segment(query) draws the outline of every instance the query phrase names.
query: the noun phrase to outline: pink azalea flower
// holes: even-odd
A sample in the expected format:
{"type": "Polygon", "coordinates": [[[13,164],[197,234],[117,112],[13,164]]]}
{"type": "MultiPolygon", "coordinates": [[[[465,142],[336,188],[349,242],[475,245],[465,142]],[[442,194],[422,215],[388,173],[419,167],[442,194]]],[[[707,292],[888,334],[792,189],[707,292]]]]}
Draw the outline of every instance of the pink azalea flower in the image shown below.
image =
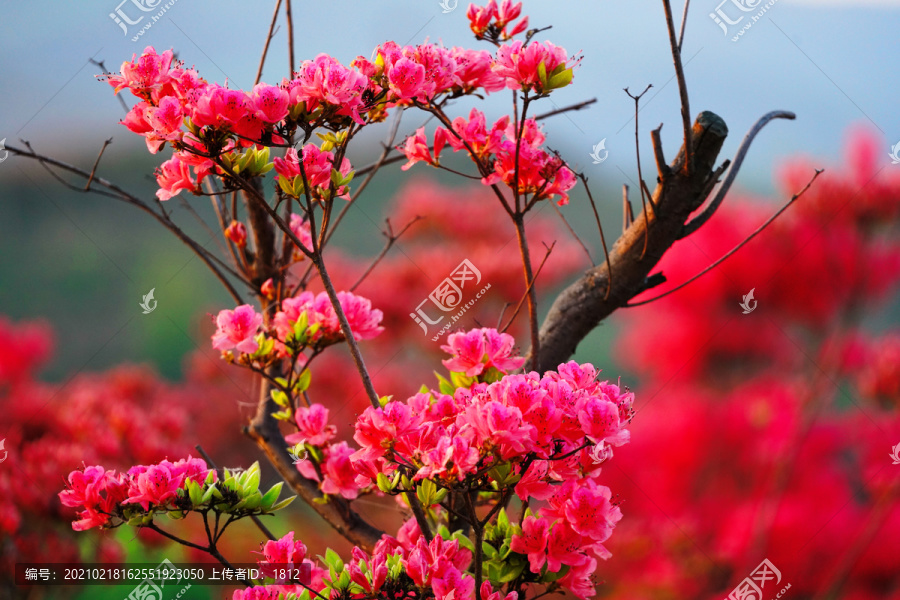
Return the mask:
{"type": "Polygon", "coordinates": [[[497,6],[495,0],[489,0],[488,4],[482,7],[474,4],[470,4],[467,11],[467,17],[470,22],[470,28],[475,35],[477,39],[482,39],[487,31],[492,21],[497,15],[497,6]]]}
{"type": "Polygon", "coordinates": [[[325,452],[325,461],[321,468],[324,476],[321,489],[324,494],[338,494],[347,499],[353,499],[358,496],[360,488],[356,483],[356,473],[353,468],[350,458],[355,452],[345,441],[328,447],[325,452]]]}
{"type": "Polygon", "coordinates": [[[176,98],[170,97],[166,97],[161,99],[157,107],[153,108],[149,108],[146,112],[146,118],[147,122],[153,129],[155,135],[161,139],[171,140],[172,139],[180,139],[184,113],[181,104],[176,98]]]}
{"type": "Polygon", "coordinates": [[[571,565],[569,570],[566,575],[559,579],[560,585],[582,600],[586,600],[596,595],[596,590],[592,580],[592,576],[596,570],[597,562],[595,559],[591,558],[581,564],[577,565],[571,565]]]}
{"type": "Polygon", "coordinates": [[[489,51],[455,47],[450,50],[456,65],[455,75],[459,79],[460,83],[458,87],[460,92],[467,94],[472,93],[480,89],[488,93],[503,90],[506,86],[506,81],[492,70],[493,58],[489,51]]]}
{"type": "Polygon", "coordinates": [[[211,126],[212,127],[229,129],[233,128],[247,116],[249,111],[253,110],[251,103],[246,93],[240,90],[230,90],[217,84],[213,84],[204,89],[198,96],[192,106],[191,118],[194,124],[199,127],[211,126]]]}
{"type": "Polygon", "coordinates": [[[409,100],[418,98],[423,101],[428,99],[424,97],[425,75],[425,67],[411,59],[404,56],[399,59],[386,70],[390,89],[396,100],[409,100]]]}
{"type": "Polygon", "coordinates": [[[157,197],[162,201],[168,200],[178,194],[183,190],[187,190],[195,193],[199,191],[199,181],[196,182],[192,176],[189,165],[181,160],[177,155],[165,162],[157,169],[156,178],[160,188],[156,193],[157,197]]]}
{"type": "Polygon", "coordinates": [[[252,90],[249,99],[251,109],[255,111],[255,115],[261,120],[266,123],[278,123],[287,116],[289,99],[288,93],[283,88],[262,83],[258,83],[252,90]]]}
{"type": "Polygon", "coordinates": [[[199,484],[206,480],[209,473],[213,472],[213,482],[217,479],[216,472],[209,468],[205,460],[201,458],[193,458],[189,455],[187,458],[178,460],[174,463],[165,460],[161,462],[168,467],[174,477],[183,477],[184,481],[193,481],[199,484]]]}
{"type": "Polygon", "coordinates": [[[618,407],[614,403],[601,398],[590,396],[581,403],[578,415],[578,419],[586,436],[595,444],[605,440],[617,446],[628,441],[628,433],[627,429],[620,433],[619,412],[618,407]]]}
{"type": "Polygon", "coordinates": [[[291,531],[278,540],[269,540],[262,545],[262,551],[263,559],[258,560],[261,573],[267,577],[275,578],[275,569],[291,569],[303,563],[307,552],[306,546],[300,540],[294,541],[295,532],[291,531]]]}
{"type": "Polygon", "coordinates": [[[140,135],[144,135],[153,131],[153,126],[147,121],[147,114],[148,110],[153,108],[147,101],[141,101],[133,106],[126,115],[126,116],[120,123],[124,125],[132,132],[140,135]]]}
{"type": "Polygon", "coordinates": [[[561,65],[563,69],[572,69],[581,61],[577,60],[569,64],[565,49],[554,45],[550,42],[542,42],[534,41],[527,45],[518,40],[499,47],[494,65],[495,72],[506,80],[507,87],[511,89],[531,90],[538,93],[548,92],[555,88],[550,86],[548,80],[542,81],[539,66],[543,65],[545,72],[544,77],[549,78],[554,70],[561,65]]]}
{"type": "Polygon", "coordinates": [[[451,334],[448,338],[448,343],[440,348],[451,354],[452,358],[441,361],[450,372],[463,372],[466,376],[473,377],[480,375],[492,367],[503,373],[520,368],[524,363],[524,358],[518,357],[510,357],[515,342],[513,337],[507,334],[502,334],[491,328],[483,328],[451,334]]]}
{"type": "Polygon", "coordinates": [[[442,128],[437,128],[435,132],[434,141],[434,158],[432,158],[431,150],[424,132],[424,127],[418,129],[414,135],[407,138],[404,145],[397,148],[407,157],[408,162],[400,168],[405,171],[412,167],[417,162],[423,161],[433,166],[439,165],[439,157],[440,153],[447,141],[448,134],[446,130],[442,128]]]}
{"type": "Polygon", "coordinates": [[[528,556],[530,568],[533,573],[540,573],[546,561],[547,555],[548,533],[551,526],[546,519],[533,516],[526,516],[522,524],[522,535],[513,535],[510,546],[511,550],[520,554],[524,554],[528,556]]]}
{"type": "Polygon", "coordinates": [[[281,597],[280,586],[256,586],[235,590],[232,596],[232,600],[277,600],[281,597]]]}
{"type": "Polygon", "coordinates": [[[518,408],[506,406],[494,400],[481,404],[472,404],[458,419],[457,424],[461,428],[468,424],[475,430],[478,444],[490,443],[498,448],[501,458],[506,460],[533,449],[534,445],[533,439],[534,427],[523,422],[521,412],[518,408]]]}
{"type": "Polygon", "coordinates": [[[336,115],[349,116],[358,124],[364,123],[359,111],[363,108],[362,94],[369,84],[366,75],[348,68],[335,59],[325,54],[321,54],[313,60],[303,61],[294,80],[282,82],[290,94],[291,104],[305,103],[306,112],[311,112],[317,109],[320,104],[326,104],[336,109],[336,115]]]}
{"type": "MultiPolygon", "coordinates": [[[[307,182],[311,189],[310,190],[317,199],[321,198],[324,192],[330,188],[334,157],[333,153],[329,151],[323,151],[314,144],[307,144],[303,149],[303,165],[307,182]]],[[[283,177],[291,181],[301,174],[299,162],[299,156],[295,148],[291,148],[286,153],[284,159],[276,157],[273,161],[274,168],[279,177],[283,177]]],[[[342,161],[339,173],[346,178],[352,170],[349,160],[345,157],[342,161]]],[[[349,200],[349,194],[346,186],[341,186],[336,191],[337,196],[349,200]]]]}
{"type": "Polygon", "coordinates": [[[541,460],[537,460],[532,463],[515,487],[516,494],[523,500],[534,498],[540,500],[545,500],[552,496],[555,492],[554,488],[547,480],[549,465],[547,461],[541,460]]]}
{"type": "Polygon", "coordinates": [[[583,537],[572,529],[566,522],[558,521],[553,526],[548,538],[547,553],[547,569],[552,572],[558,572],[563,565],[573,567],[581,565],[590,560],[582,551],[584,543],[583,537]]]}
{"type": "Polygon", "coordinates": [[[286,436],[285,440],[290,444],[307,443],[314,446],[324,446],[336,436],[336,426],[328,424],[329,410],[320,404],[313,403],[309,408],[300,406],[297,410],[294,418],[299,430],[297,433],[286,436]]]}
{"type": "Polygon", "coordinates": [[[121,69],[121,75],[109,75],[107,79],[108,83],[115,88],[115,93],[128,87],[137,96],[147,95],[152,89],[157,88],[171,81],[170,70],[173,60],[173,50],[167,50],[162,55],[158,55],[152,46],[147,46],[139,58],[133,57],[132,61],[123,62],[121,69]]]}
{"type": "MultiPolygon", "coordinates": [[[[382,310],[372,309],[370,300],[352,293],[342,291],[337,293],[338,300],[350,326],[351,332],[356,340],[368,340],[378,336],[384,329],[380,324],[383,317],[382,310]]],[[[321,323],[326,337],[330,337],[335,340],[342,339],[343,335],[337,315],[326,293],[322,292],[315,298],[314,307],[319,316],[316,322],[321,323]]]]}
{"type": "Polygon", "coordinates": [[[573,488],[570,496],[565,503],[563,509],[566,520],[574,531],[588,538],[593,542],[604,542],[609,538],[615,525],[621,518],[621,510],[610,503],[611,493],[608,487],[598,486],[591,480],[585,480],[573,488]]]}
{"type": "Polygon", "coordinates": [[[503,137],[509,126],[510,120],[508,116],[504,116],[493,125],[490,131],[487,130],[485,116],[483,112],[473,108],[470,112],[469,119],[458,117],[452,123],[453,130],[457,135],[447,135],[447,143],[457,151],[472,148],[477,158],[484,158],[501,151],[503,137]]]}
{"type": "Polygon", "coordinates": [[[129,497],[122,503],[133,503],[140,504],[145,511],[149,510],[151,504],[158,506],[165,506],[175,498],[184,480],[184,474],[176,475],[170,467],[162,463],[157,465],[133,467],[128,473],[132,478],[131,485],[129,489],[129,497]]]}
{"type": "Polygon", "coordinates": [[[83,531],[96,527],[101,527],[107,523],[116,506],[127,498],[127,485],[121,475],[117,475],[114,471],[107,471],[99,466],[91,466],[81,470],[72,471],[68,477],[69,488],[60,492],[58,496],[62,504],[69,507],[85,507],[77,514],[80,518],[71,524],[74,531],[83,531]]]}
{"type": "Polygon", "coordinates": [[[242,305],[232,310],[221,310],[216,318],[217,332],[212,336],[214,348],[221,350],[229,350],[233,348],[243,353],[253,354],[259,348],[255,337],[259,328],[263,322],[263,318],[251,305],[242,305]]]}

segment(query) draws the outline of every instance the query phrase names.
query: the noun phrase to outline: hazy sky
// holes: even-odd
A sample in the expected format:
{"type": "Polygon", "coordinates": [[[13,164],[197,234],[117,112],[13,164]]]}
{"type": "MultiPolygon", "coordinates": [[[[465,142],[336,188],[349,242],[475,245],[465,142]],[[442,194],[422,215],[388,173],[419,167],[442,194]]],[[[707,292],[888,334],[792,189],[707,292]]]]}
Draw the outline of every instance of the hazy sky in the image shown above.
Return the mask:
{"type": "MultiPolygon", "coordinates": [[[[724,151],[731,154],[756,118],[773,108],[796,111],[797,122],[776,122],[763,132],[747,162],[741,184],[750,189],[769,192],[772,169],[786,156],[804,152],[835,160],[849,126],[861,124],[878,132],[885,140],[884,162],[889,164],[888,147],[900,140],[897,58],[900,53],[900,2],[884,0],[859,1],[779,0],[735,43],[730,39],[766,2],[753,0],[693,0],[684,47],[692,113],[710,109],[724,117],[732,131],[724,151]],[[725,34],[709,15],[717,9],[731,20],[744,19],[725,34]],[[760,6],[744,14],[733,2],[760,6]]],[[[118,151],[142,147],[141,141],[115,122],[123,115],[108,86],[93,80],[98,68],[86,62],[90,56],[114,68],[149,44],[161,49],[174,48],[185,63],[196,66],[207,79],[242,87],[251,86],[274,2],[265,1],[169,0],[146,14],[132,3],[157,4],[156,0],[80,0],[76,2],[6,2],[0,30],[1,139],[29,138],[41,149],[68,154],[82,150],[92,156],[104,138],[115,135],[118,151]],[[125,34],[109,15],[119,8],[131,21],[147,15],[125,34]],[[136,41],[131,39],[166,3],[173,6],[136,41]]],[[[591,175],[623,182],[634,174],[632,104],[621,88],[639,90],[652,83],[641,117],[642,141],[652,127],[664,122],[663,141],[670,157],[680,141],[679,109],[662,8],[659,0],[595,1],[538,0],[524,3],[534,26],[554,25],[544,36],[572,52],[582,51],[585,58],[572,86],[552,95],[557,107],[595,96],[599,102],[589,110],[558,118],[548,126],[551,147],[564,149],[572,162],[588,167],[591,175]],[[611,159],[600,165],[590,164],[590,147],[606,137],[611,159]]],[[[396,0],[384,2],[333,0],[326,2],[294,1],[297,61],[327,52],[346,62],[389,38],[403,44],[438,39],[448,45],[477,44],[468,32],[464,1],[446,14],[437,0],[396,0]]],[[[264,80],[277,83],[287,72],[286,33],[283,25],[273,40],[264,80]]],[[[487,110],[497,116],[508,108],[508,94],[492,98],[487,110]]],[[[404,123],[410,129],[421,124],[417,115],[404,123]]],[[[682,3],[675,1],[676,18],[680,18],[682,3]]]]}

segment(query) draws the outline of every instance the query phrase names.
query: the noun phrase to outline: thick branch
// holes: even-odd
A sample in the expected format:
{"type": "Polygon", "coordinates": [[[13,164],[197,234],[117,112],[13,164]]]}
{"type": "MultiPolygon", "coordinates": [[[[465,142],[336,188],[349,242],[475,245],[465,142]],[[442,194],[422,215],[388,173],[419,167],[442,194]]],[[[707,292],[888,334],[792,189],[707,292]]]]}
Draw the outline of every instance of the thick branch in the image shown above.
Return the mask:
{"type": "Polygon", "coordinates": [[[275,420],[271,415],[280,409],[270,397],[270,384],[263,379],[257,413],[243,432],[253,439],[292,490],[303,498],[309,506],[321,516],[340,534],[351,542],[370,552],[384,533],[363,520],[350,507],[345,499],[335,496],[329,497],[329,501],[323,504],[313,501],[322,497],[316,482],[305,478],[298,472],[287,449],[288,445],[283,436],[275,420]]]}
{"type": "Polygon", "coordinates": [[[571,356],[580,341],[606,317],[645,288],[648,275],[664,254],[678,239],[689,216],[703,204],[714,165],[728,131],[723,119],[710,112],[703,112],[698,116],[690,136],[693,142],[693,169],[689,172],[683,169],[687,154],[683,146],[671,167],[671,174],[659,181],[653,195],[653,208],[648,206],[646,215],[635,219],[611,248],[609,260],[587,271],[557,297],[540,330],[540,355],[535,368],[540,372],[555,368],[571,356]],[[647,236],[647,250],[643,253],[645,236],[647,236]],[[615,272],[615,278],[610,282],[610,271],[615,272]]]}

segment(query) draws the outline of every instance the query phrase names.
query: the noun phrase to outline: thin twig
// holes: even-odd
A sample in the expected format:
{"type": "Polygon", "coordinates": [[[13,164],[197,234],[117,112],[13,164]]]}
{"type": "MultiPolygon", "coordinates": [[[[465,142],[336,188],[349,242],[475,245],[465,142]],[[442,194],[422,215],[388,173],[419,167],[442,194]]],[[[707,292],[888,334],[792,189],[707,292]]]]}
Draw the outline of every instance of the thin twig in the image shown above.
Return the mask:
{"type": "MultiPolygon", "coordinates": [[[[131,111],[128,106],[124,99],[124,94],[115,94],[116,98],[117,98],[126,114],[131,111]]],[[[94,65],[100,68],[104,74],[108,73],[108,72],[105,66],[105,61],[99,61],[89,58],[89,62],[94,65]]]]}
{"type": "Polygon", "coordinates": [[[629,199],[629,187],[627,184],[623,184],[623,233],[631,226],[634,220],[633,208],[629,199]]]}
{"type": "Polygon", "coordinates": [[[103,145],[100,150],[91,171],[86,184],[83,191],[89,191],[90,187],[95,175],[101,159],[105,151],[106,147],[112,143],[112,136],[104,141],[103,145]]]}
{"type": "Polygon", "coordinates": [[[699,278],[713,269],[739,250],[765,229],[810,188],[815,180],[825,169],[816,169],[812,178],[801,191],[795,194],[773,215],[746,238],[726,254],[696,275],[679,285],[663,293],[649,299],[638,302],[624,304],[625,307],[634,307],[644,305],[653,302],[671,294],[683,288],[699,278]]]}
{"type": "Polygon", "coordinates": [[[406,224],[398,233],[394,234],[390,223],[390,219],[386,219],[387,232],[382,232],[387,238],[387,242],[382,250],[356,282],[348,289],[352,293],[366,278],[370,274],[396,242],[414,223],[423,218],[417,215],[406,224]]]}
{"type": "MultiPolygon", "coordinates": [[[[257,73],[254,82],[254,86],[260,82],[270,43],[273,37],[278,14],[282,1],[283,0],[276,0],[276,3],[271,22],[266,39],[262,53],[257,73]]],[[[293,70],[291,75],[293,78],[293,70]]]]}
{"type": "Polygon", "coordinates": [[[290,76],[292,78],[295,71],[294,33],[292,14],[292,7],[291,0],[286,0],[285,4],[286,10],[286,19],[287,27],[288,45],[290,76]]]}
{"type": "MultiPolygon", "coordinates": [[[[547,248],[545,255],[536,271],[529,287],[523,295],[517,305],[510,317],[506,325],[498,330],[502,333],[506,331],[513,323],[528,295],[535,283],[537,278],[555,246],[556,242],[554,241],[552,245],[547,248]]],[[[506,307],[510,305],[507,303],[503,310],[505,311],[506,307]]],[[[501,312],[501,318],[503,316],[501,312]]]]}
{"type": "MultiPolygon", "coordinates": [[[[251,519],[265,536],[270,540],[274,541],[278,539],[261,521],[256,515],[251,515],[251,519]]],[[[202,447],[202,446],[198,444],[194,446],[204,459],[209,467],[214,470],[219,470],[215,463],[202,447]]]]}
{"type": "Polygon", "coordinates": [[[685,157],[684,170],[686,174],[692,173],[693,159],[692,129],[688,93],[679,45],[676,35],[670,0],[663,0],[670,45],[680,94],[682,118],[684,133],[684,141],[685,157]]]}
{"type": "MultiPolygon", "coordinates": [[[[584,173],[581,173],[577,176],[581,179],[586,191],[593,211],[600,236],[604,252],[607,268],[607,289],[604,300],[608,300],[611,289],[612,281],[611,262],[609,253],[599,214],[588,183],[588,179],[584,173]]],[[[626,198],[627,196],[627,185],[626,187],[626,198]]]]}
{"type": "Polygon", "coordinates": [[[692,234],[709,220],[720,206],[735,180],[745,158],[756,135],[770,122],[775,119],[783,119],[792,120],[797,117],[794,113],[787,111],[771,111],[758,120],[745,136],[732,162],[727,175],[716,195],[703,212],[685,225],[681,235],[681,239],[692,234]]]}
{"type": "Polygon", "coordinates": [[[367,173],[366,177],[351,197],[350,201],[344,206],[332,224],[330,230],[326,236],[324,242],[327,245],[342,220],[351,207],[357,200],[381,167],[391,162],[398,162],[406,157],[402,155],[395,156],[394,161],[388,160],[388,156],[394,149],[394,142],[399,129],[403,110],[398,110],[390,131],[388,136],[384,144],[384,148],[382,153],[378,160],[372,165],[356,171],[356,175],[367,173]]]}
{"type": "Polygon", "coordinates": [[[593,98],[588,100],[564,107],[553,110],[533,117],[536,121],[539,121],[550,117],[569,112],[581,110],[597,102],[597,98],[593,98]]]}
{"type": "Polygon", "coordinates": [[[660,133],[663,125],[662,124],[656,129],[651,131],[651,137],[658,174],[660,181],[665,181],[671,173],[671,169],[665,159],[661,139],[660,133]]]}
{"type": "Polygon", "coordinates": [[[645,256],[648,247],[650,226],[646,197],[650,195],[643,181],[640,151],[639,140],[639,125],[638,121],[639,109],[639,102],[643,95],[647,93],[652,87],[652,84],[648,84],[644,91],[636,96],[631,94],[627,86],[624,91],[627,95],[634,100],[635,110],[635,139],[637,163],[638,175],[639,181],[643,184],[640,186],[640,192],[643,212],[645,221],[644,246],[642,251],[641,258],[645,256]]]}
{"type": "Polygon", "coordinates": [[[575,231],[555,202],[551,203],[555,211],[560,218],[561,219],[572,236],[576,239],[586,255],[591,266],[596,266],[591,255],[589,250],[583,241],[575,231]]]}
{"type": "Polygon", "coordinates": [[[682,49],[686,25],[689,10],[690,0],[685,0],[685,4],[683,13],[682,18],[681,25],[678,42],[678,49],[680,53],[682,49]]]}
{"type": "MultiPolygon", "coordinates": [[[[54,176],[69,188],[82,193],[92,193],[109,197],[134,205],[155,218],[158,222],[171,231],[196,254],[210,269],[238,304],[245,302],[215,263],[219,264],[221,268],[229,272],[252,290],[254,287],[239,274],[233,271],[222,261],[207,251],[195,241],[184,233],[167,215],[161,215],[150,208],[148,204],[114,184],[100,177],[95,176],[94,182],[116,193],[113,194],[92,188],[87,192],[64,181],[53,173],[54,176]]],[[[7,146],[7,150],[17,155],[37,160],[45,167],[52,165],[85,178],[89,177],[89,173],[83,170],[53,158],[38,154],[29,146],[30,153],[18,148],[7,146]]]]}

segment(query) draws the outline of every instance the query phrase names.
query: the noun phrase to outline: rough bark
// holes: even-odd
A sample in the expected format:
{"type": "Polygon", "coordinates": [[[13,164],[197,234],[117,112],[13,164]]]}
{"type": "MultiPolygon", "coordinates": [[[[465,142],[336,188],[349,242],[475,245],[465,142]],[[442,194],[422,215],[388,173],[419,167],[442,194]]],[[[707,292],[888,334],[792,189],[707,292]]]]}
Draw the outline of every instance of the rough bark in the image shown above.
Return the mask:
{"type": "Polygon", "coordinates": [[[692,127],[692,156],[691,173],[687,172],[684,145],[672,164],[671,171],[660,175],[646,219],[643,215],[638,216],[615,243],[610,252],[609,269],[605,262],[588,270],[556,298],[540,330],[540,349],[536,370],[540,372],[555,368],[570,358],[580,341],[605,318],[647,288],[647,277],[665,253],[681,236],[688,217],[703,204],[713,185],[715,163],[728,132],[725,122],[713,112],[702,112],[692,127]],[[643,252],[645,236],[648,236],[646,253],[643,252]],[[605,297],[612,273],[610,294],[605,297]]]}

